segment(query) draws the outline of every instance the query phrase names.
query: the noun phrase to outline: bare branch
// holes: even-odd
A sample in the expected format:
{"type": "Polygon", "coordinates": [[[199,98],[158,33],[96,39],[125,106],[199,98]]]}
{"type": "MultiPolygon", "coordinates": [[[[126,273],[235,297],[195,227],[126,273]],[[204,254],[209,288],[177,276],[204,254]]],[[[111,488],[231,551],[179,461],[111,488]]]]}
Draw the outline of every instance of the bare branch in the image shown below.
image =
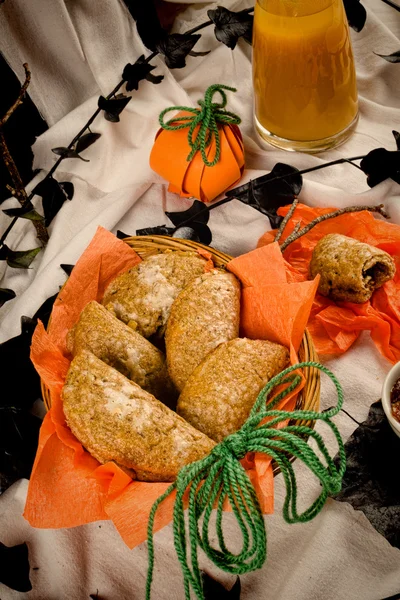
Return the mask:
{"type": "Polygon", "coordinates": [[[0,119],[0,128],[3,127],[13,113],[23,101],[25,94],[30,82],[31,78],[31,74],[27,63],[24,63],[23,65],[25,72],[25,81],[20,90],[18,97],[12,106],[8,110],[2,119],[0,119]]]}
{"type": "Polygon", "coordinates": [[[346,213],[365,211],[376,212],[380,214],[385,218],[389,219],[390,218],[384,209],[384,204],[373,207],[365,206],[357,206],[347,207],[327,214],[321,215],[312,221],[302,229],[295,230],[284,242],[281,246],[281,250],[282,252],[293,242],[310,231],[314,227],[318,224],[326,220],[334,218],[346,213]]]}
{"type": "Polygon", "coordinates": [[[299,201],[298,198],[295,198],[287,214],[281,223],[275,239],[275,241],[279,241],[289,220],[292,216],[296,208],[299,201]]]}

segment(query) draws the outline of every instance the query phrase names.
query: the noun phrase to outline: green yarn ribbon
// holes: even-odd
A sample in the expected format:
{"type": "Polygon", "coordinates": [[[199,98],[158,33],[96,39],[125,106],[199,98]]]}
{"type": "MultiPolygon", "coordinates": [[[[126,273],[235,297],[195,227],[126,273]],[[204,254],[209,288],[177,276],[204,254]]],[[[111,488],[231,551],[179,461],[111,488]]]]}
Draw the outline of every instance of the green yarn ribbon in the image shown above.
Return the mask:
{"type": "Polygon", "coordinates": [[[213,84],[206,91],[204,100],[199,100],[200,109],[191,107],[179,106],[173,106],[165,109],[160,113],[159,120],[160,124],[163,129],[172,131],[189,128],[188,135],[188,141],[191,151],[187,157],[187,161],[191,161],[197,151],[201,152],[202,159],[205,165],[211,167],[215,165],[220,159],[221,150],[220,135],[218,127],[218,123],[231,124],[240,124],[241,120],[235,113],[224,110],[227,103],[227,97],[224,90],[236,92],[235,88],[219,84],[213,84]],[[165,123],[164,119],[165,114],[172,110],[187,111],[194,115],[187,116],[173,117],[165,123]],[[215,138],[216,149],[214,158],[211,162],[207,159],[206,148],[211,144],[213,137],[215,138]],[[213,101],[213,95],[218,92],[223,100],[219,103],[213,101]],[[197,135],[195,135],[195,128],[200,125],[197,135]]]}
{"type": "Polygon", "coordinates": [[[173,532],[175,549],[182,569],[186,600],[190,600],[191,588],[199,600],[204,600],[197,550],[201,548],[210,560],[221,569],[232,574],[243,574],[261,568],[267,557],[267,541],[264,517],[254,488],[240,461],[249,452],[261,452],[273,458],[281,471],[286,485],[286,495],[283,507],[283,516],[287,523],[303,523],[312,519],[321,511],[328,496],[340,492],[346,465],[344,445],[339,432],[331,418],[338,414],[343,404],[343,392],[338,380],[328,369],[316,362],[304,362],[290,367],[269,381],[259,394],[247,420],[239,431],[225,438],[204,458],[181,468],[176,480],[154,504],[150,513],[148,525],[148,572],[146,590],[146,600],[150,600],[154,565],[154,547],[153,532],[155,515],[159,506],[172,492],[176,491],[173,516],[173,532]],[[322,413],[308,410],[289,411],[273,409],[281,400],[298,387],[301,381],[300,375],[292,372],[307,367],[314,367],[328,375],[335,385],[338,399],[336,406],[322,413]],[[305,511],[299,514],[297,506],[297,481],[290,457],[300,459],[319,480],[322,488],[320,495],[305,511]],[[243,537],[242,550],[235,555],[226,546],[223,529],[223,504],[228,499],[243,537]],[[339,465],[335,466],[321,435],[305,423],[318,420],[326,423],[334,433],[339,449],[339,465]],[[215,547],[210,539],[210,521],[215,505],[216,511],[215,529],[219,547],[215,547]],[[267,400],[274,388],[282,383],[288,386],[272,400],[267,400]],[[187,518],[189,536],[185,527],[185,507],[186,495],[188,505],[187,518]],[[289,424],[277,430],[276,425],[288,420],[289,424]],[[294,425],[289,423],[293,420],[301,420],[304,424],[294,425]],[[307,443],[308,438],[313,439],[316,450],[307,443]]]}

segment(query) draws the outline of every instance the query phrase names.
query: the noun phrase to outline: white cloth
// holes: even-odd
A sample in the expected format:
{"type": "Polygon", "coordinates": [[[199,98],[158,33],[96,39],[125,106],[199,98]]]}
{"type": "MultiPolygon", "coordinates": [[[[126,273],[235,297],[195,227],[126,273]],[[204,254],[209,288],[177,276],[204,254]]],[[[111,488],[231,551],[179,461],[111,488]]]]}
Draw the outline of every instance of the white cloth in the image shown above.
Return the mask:
{"type": "MultiPolygon", "coordinates": [[[[19,317],[24,314],[31,317],[45,299],[56,292],[65,279],[59,263],[75,263],[99,226],[134,234],[137,228],[166,223],[165,210],[183,210],[188,202],[168,192],[165,182],[150,170],[148,159],[162,107],[177,104],[195,104],[210,84],[218,82],[236,86],[239,92],[230,95],[230,108],[242,116],[246,153],[245,181],[263,174],[280,161],[304,168],[343,156],[357,156],[379,146],[395,149],[392,129],[400,130],[400,79],[398,66],[387,63],[372,52],[389,53],[400,48],[398,14],[378,0],[364,0],[370,9],[364,31],[352,35],[357,68],[361,118],[354,136],[341,148],[316,156],[285,153],[275,149],[262,150],[255,141],[252,124],[251,48],[241,42],[233,52],[216,41],[211,28],[205,30],[195,50],[212,50],[206,57],[188,58],[186,69],[169,72],[159,57],[151,61],[166,78],[158,87],[143,81],[116,125],[98,117],[92,128],[103,135],[85,154],[90,163],[65,159],[55,177],[75,183],[75,197],[66,202],[51,226],[49,244],[27,272],[6,268],[0,287],[12,287],[19,297],[3,306],[0,342],[19,333],[19,317]]],[[[121,0],[94,3],[90,0],[14,0],[1,5],[0,34],[7,60],[20,74],[22,61],[28,61],[32,70],[31,95],[52,127],[38,139],[34,147],[35,166],[48,170],[54,162],[53,147],[67,144],[96,107],[98,95],[108,93],[119,80],[123,66],[145,52],[121,0]]],[[[243,600],[309,600],[380,599],[400,591],[400,552],[392,547],[374,530],[363,515],[345,504],[330,501],[317,519],[306,525],[293,526],[285,524],[280,516],[283,491],[282,477],[276,477],[276,513],[266,518],[269,537],[269,561],[262,571],[243,577],[243,600]]],[[[104,599],[143,598],[146,563],[146,544],[129,552],[110,523],[96,523],[69,531],[35,531],[21,518],[27,483],[21,481],[0,498],[0,540],[10,545],[28,540],[32,566],[40,568],[30,573],[34,588],[28,595],[16,594],[0,585],[1,600],[26,597],[35,600],[84,599],[97,590],[104,599]]],[[[301,200],[313,205],[385,204],[394,222],[400,223],[400,187],[389,179],[370,191],[363,174],[346,163],[306,175],[301,200]]],[[[381,357],[366,332],[345,356],[327,362],[344,387],[347,408],[359,421],[365,418],[371,403],[378,399],[389,363],[381,357]]],[[[254,248],[258,237],[270,227],[266,218],[236,200],[211,212],[210,223],[214,246],[235,256],[254,248]]],[[[156,568],[154,598],[183,599],[179,567],[172,548],[171,527],[167,527],[156,536],[156,568]]],[[[7,240],[12,249],[34,248],[37,244],[32,224],[20,219],[7,240]]],[[[182,32],[204,21],[206,9],[214,5],[195,4],[180,14],[173,30],[182,32]]],[[[319,487],[296,461],[301,497],[315,497],[319,487]]],[[[342,414],[335,419],[345,440],[354,429],[354,423],[342,414]]],[[[332,387],[323,379],[322,408],[334,404],[332,387]]],[[[223,5],[236,9],[250,7],[251,1],[223,1],[223,5]]],[[[0,212],[0,232],[5,228],[9,218],[0,212]]],[[[229,525],[228,538],[235,539],[235,529],[229,525]]],[[[10,199],[1,208],[15,206],[17,201],[10,199]]],[[[41,178],[40,174],[29,189],[41,178]]]]}

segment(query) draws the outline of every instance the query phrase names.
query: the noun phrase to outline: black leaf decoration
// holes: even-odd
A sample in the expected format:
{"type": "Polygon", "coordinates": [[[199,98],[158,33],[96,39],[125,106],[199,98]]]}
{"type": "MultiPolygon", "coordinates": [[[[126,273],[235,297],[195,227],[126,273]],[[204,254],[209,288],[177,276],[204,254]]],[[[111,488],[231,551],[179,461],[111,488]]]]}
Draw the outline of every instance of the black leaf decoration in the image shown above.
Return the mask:
{"type": "Polygon", "coordinates": [[[391,63],[400,63],[400,50],[388,55],[384,55],[376,53],[375,54],[380,57],[391,63]]]}
{"type": "Polygon", "coordinates": [[[259,211],[268,217],[272,228],[278,228],[283,218],[277,215],[277,209],[282,206],[292,203],[295,198],[299,195],[302,188],[303,179],[297,168],[283,163],[277,163],[269,174],[257,178],[244,185],[228,190],[225,195],[229,198],[235,198],[259,211]]]}
{"type": "Polygon", "coordinates": [[[44,217],[38,213],[36,211],[30,201],[23,206],[21,206],[16,208],[6,209],[2,211],[9,217],[17,217],[26,219],[34,221],[40,221],[44,220],[44,217]]]}
{"type": "Polygon", "coordinates": [[[343,0],[344,6],[346,13],[347,19],[349,24],[356,32],[360,32],[363,28],[365,24],[367,16],[366,10],[359,0],[343,0]]]}
{"type": "Polygon", "coordinates": [[[6,255],[5,259],[8,265],[13,268],[18,268],[27,269],[31,264],[35,258],[42,248],[40,247],[24,251],[11,251],[8,247],[4,245],[0,256],[0,260],[5,260],[2,258],[3,254],[5,248],[6,250],[6,255]]]}
{"type": "Polygon", "coordinates": [[[179,226],[184,223],[188,220],[193,219],[200,223],[207,224],[209,219],[209,209],[205,204],[198,200],[194,200],[192,206],[188,209],[184,211],[178,212],[165,212],[166,216],[170,219],[175,226],[179,226]]]}
{"type": "Polygon", "coordinates": [[[216,9],[207,11],[208,16],[215,26],[214,32],[217,39],[233,50],[235,47],[239,38],[243,37],[247,42],[251,44],[252,38],[253,23],[254,17],[246,11],[233,12],[222,6],[218,6],[216,9]]]}
{"type": "Polygon", "coordinates": [[[29,412],[33,403],[41,397],[40,379],[30,359],[30,349],[33,333],[39,318],[46,327],[50,316],[53,304],[57,293],[44,302],[32,318],[22,316],[21,323],[21,334],[7,341],[0,345],[0,360],[2,367],[4,391],[8,389],[9,393],[3,393],[0,398],[0,494],[17,480],[23,477],[29,478],[36,452],[38,436],[41,421],[29,412]]]}
{"type": "Polygon", "coordinates": [[[360,163],[360,167],[367,176],[367,182],[370,187],[374,187],[381,182],[389,178],[400,184],[400,133],[393,131],[397,149],[396,151],[389,151],[384,148],[378,148],[373,150],[366,155],[360,163]]]}
{"type": "Polygon", "coordinates": [[[172,235],[175,230],[175,228],[166,226],[167,225],[159,225],[161,226],[157,226],[140,229],[136,230],[136,235],[140,236],[143,235],[143,236],[148,235],[161,235],[172,236],[172,235]]]}
{"type": "Polygon", "coordinates": [[[16,297],[16,293],[11,289],[7,288],[0,288],[0,307],[4,305],[7,302],[11,300],[16,297]]]}
{"type": "Polygon", "coordinates": [[[124,240],[122,239],[129,237],[133,237],[129,234],[127,234],[121,231],[122,230],[117,230],[116,234],[116,238],[124,240]]]}
{"type": "Polygon", "coordinates": [[[178,227],[172,235],[172,237],[192,240],[196,242],[199,242],[205,245],[209,245],[212,240],[212,234],[210,228],[206,224],[193,221],[190,224],[190,225],[178,227]]]}
{"type": "Polygon", "coordinates": [[[99,97],[98,102],[98,107],[104,111],[104,115],[105,119],[111,122],[119,122],[120,120],[119,116],[124,109],[131,100],[132,98],[123,94],[119,94],[114,97],[116,98],[107,99],[102,96],[99,97]]]}
{"type": "Polygon", "coordinates": [[[138,90],[139,82],[145,79],[155,84],[159,84],[164,78],[162,75],[156,76],[150,73],[157,67],[146,62],[144,55],[141,55],[133,65],[129,63],[125,66],[122,74],[122,78],[126,83],[126,91],[138,90]]]}
{"type": "Polygon", "coordinates": [[[94,143],[101,137],[100,133],[89,132],[79,138],[75,145],[71,148],[63,147],[57,147],[52,149],[52,152],[60,156],[64,159],[67,158],[77,158],[85,162],[89,162],[89,160],[82,157],[79,153],[86,149],[94,143]]]}
{"type": "Polygon", "coordinates": [[[85,150],[93,144],[101,137],[101,133],[87,132],[89,133],[85,134],[79,138],[75,146],[75,149],[77,153],[79,153],[85,150]]]}
{"type": "Polygon", "coordinates": [[[31,590],[32,586],[29,577],[29,571],[30,567],[28,553],[28,547],[25,543],[10,547],[5,546],[4,544],[0,542],[0,582],[10,588],[19,592],[27,592],[31,590]]]}
{"type": "Polygon", "coordinates": [[[171,69],[178,68],[184,68],[186,65],[186,57],[192,50],[194,46],[201,37],[199,34],[172,34],[163,36],[157,44],[156,49],[158,52],[164,56],[167,67],[171,69]]]}
{"type": "Polygon", "coordinates": [[[69,277],[75,265],[67,264],[60,264],[60,266],[66,274],[69,277]]]}
{"type": "Polygon", "coordinates": [[[240,600],[241,590],[241,582],[239,577],[237,577],[235,583],[229,591],[220,583],[204,572],[202,572],[202,583],[205,600],[240,600]]]}
{"type": "Polygon", "coordinates": [[[58,182],[52,177],[48,177],[44,179],[34,188],[33,193],[42,197],[42,203],[45,219],[45,227],[49,226],[53,219],[57,214],[66,200],[71,200],[74,193],[74,185],[70,182],[58,182]]]}
{"type": "Polygon", "coordinates": [[[335,500],[349,503],[357,510],[361,510],[369,520],[375,529],[382,535],[395,547],[400,548],[400,483],[396,462],[389,459],[399,455],[400,445],[400,440],[391,429],[386,417],[380,401],[371,405],[367,420],[356,429],[345,445],[347,468],[343,478],[342,489],[338,495],[334,496],[335,500]]]}

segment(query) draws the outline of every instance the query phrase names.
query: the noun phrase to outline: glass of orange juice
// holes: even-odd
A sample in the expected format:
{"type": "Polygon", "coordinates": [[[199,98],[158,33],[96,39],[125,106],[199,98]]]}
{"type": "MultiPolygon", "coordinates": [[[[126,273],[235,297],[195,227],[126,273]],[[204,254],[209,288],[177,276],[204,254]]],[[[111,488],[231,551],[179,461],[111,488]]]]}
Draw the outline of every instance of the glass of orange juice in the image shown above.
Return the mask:
{"type": "Polygon", "coordinates": [[[274,145],[287,150],[307,152],[317,152],[332,148],[345,141],[355,128],[358,118],[358,100],[355,69],[348,24],[342,0],[257,0],[255,8],[253,42],[253,81],[255,101],[255,127],[262,139],[274,145]]]}

